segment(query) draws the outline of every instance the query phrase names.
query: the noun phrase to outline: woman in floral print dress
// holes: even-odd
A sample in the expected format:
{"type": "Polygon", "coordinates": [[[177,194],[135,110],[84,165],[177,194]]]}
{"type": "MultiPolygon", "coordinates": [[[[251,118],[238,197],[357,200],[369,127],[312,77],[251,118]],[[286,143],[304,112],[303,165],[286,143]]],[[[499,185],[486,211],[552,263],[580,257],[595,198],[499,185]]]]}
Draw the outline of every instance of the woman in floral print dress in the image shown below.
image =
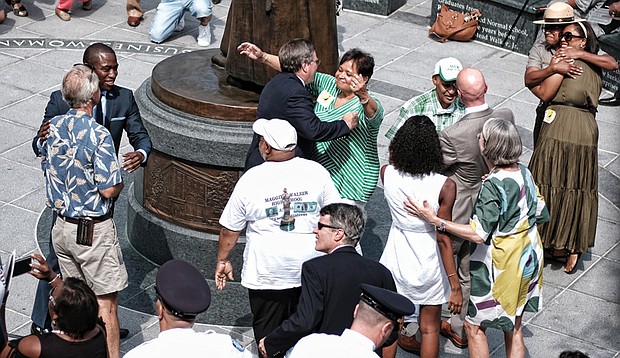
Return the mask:
{"type": "Polygon", "coordinates": [[[470,259],[471,293],[465,326],[468,337],[470,356],[490,356],[485,330],[490,327],[503,330],[506,344],[506,355],[510,357],[524,357],[525,349],[521,326],[523,311],[537,312],[542,306],[541,296],[542,286],[543,252],[536,225],[549,220],[548,210],[527,167],[517,163],[522,151],[521,139],[514,125],[502,119],[490,119],[485,124],[478,138],[481,152],[492,169],[483,182],[469,225],[461,225],[438,218],[428,203],[417,203],[409,199],[406,206],[410,214],[418,216],[435,225],[438,230],[444,230],[478,244],[473,249],[470,259]]]}

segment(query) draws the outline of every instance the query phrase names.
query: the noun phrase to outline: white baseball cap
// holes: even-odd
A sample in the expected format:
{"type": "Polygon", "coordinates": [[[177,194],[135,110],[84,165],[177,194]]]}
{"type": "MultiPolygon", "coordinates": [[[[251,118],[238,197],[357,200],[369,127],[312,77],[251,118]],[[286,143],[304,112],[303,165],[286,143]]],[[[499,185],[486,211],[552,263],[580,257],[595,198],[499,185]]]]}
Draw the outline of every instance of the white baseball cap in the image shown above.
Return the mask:
{"type": "Polygon", "coordinates": [[[433,76],[438,75],[446,82],[452,82],[456,80],[457,76],[463,67],[460,61],[456,58],[448,57],[449,58],[444,58],[438,61],[435,66],[433,76]]]}
{"type": "Polygon", "coordinates": [[[294,127],[287,121],[280,119],[266,119],[262,118],[256,120],[253,125],[253,131],[264,138],[265,141],[274,149],[282,151],[292,151],[295,149],[297,142],[297,133],[294,127]]]}

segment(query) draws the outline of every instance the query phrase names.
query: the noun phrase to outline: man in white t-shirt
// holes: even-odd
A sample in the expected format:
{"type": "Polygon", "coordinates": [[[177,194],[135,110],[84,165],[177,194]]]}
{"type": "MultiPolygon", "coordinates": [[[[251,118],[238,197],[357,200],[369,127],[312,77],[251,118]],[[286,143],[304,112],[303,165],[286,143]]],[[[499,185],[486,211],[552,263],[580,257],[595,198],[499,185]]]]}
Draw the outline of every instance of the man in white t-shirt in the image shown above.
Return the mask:
{"type": "Polygon", "coordinates": [[[241,274],[241,284],[249,290],[250,307],[253,314],[253,331],[257,342],[277,327],[295,311],[301,291],[301,266],[307,260],[320,255],[315,249],[315,236],[312,230],[317,226],[321,207],[341,200],[328,172],[318,163],[294,156],[298,133],[291,124],[281,119],[258,119],[253,126],[253,130],[259,137],[259,151],[265,162],[246,171],[236,185],[219,221],[222,226],[219,238],[219,244],[215,274],[216,287],[220,290],[225,287],[227,279],[233,280],[231,263],[229,257],[242,231],[246,226],[246,243],[241,274]]]}

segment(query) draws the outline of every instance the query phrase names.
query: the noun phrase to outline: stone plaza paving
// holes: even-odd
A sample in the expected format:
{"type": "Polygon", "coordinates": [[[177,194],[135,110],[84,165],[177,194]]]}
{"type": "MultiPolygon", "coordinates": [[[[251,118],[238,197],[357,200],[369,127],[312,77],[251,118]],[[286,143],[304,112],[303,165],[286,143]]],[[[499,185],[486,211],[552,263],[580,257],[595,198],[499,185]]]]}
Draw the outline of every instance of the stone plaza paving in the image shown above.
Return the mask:
{"type": "MultiPolygon", "coordinates": [[[[162,45],[153,45],[148,39],[148,26],[153,16],[158,1],[144,0],[145,20],[138,28],[130,28],[126,23],[124,0],[94,0],[94,10],[85,13],[76,3],[70,23],[56,18],[53,0],[23,0],[31,16],[19,19],[10,12],[0,28],[0,99],[0,253],[4,260],[13,249],[21,257],[40,250],[45,251],[45,222],[50,223],[44,210],[45,192],[39,162],[32,153],[31,141],[39,126],[50,93],[58,89],[63,75],[72,64],[80,62],[83,50],[90,42],[109,42],[116,51],[120,67],[116,84],[136,90],[149,76],[154,66],[168,56],[184,51],[199,50],[195,40],[198,22],[186,12],[187,27],[162,45]]],[[[579,349],[594,357],[620,357],[620,234],[620,157],[620,110],[616,107],[599,107],[599,211],[596,244],[583,258],[575,275],[566,275],[558,264],[547,264],[544,271],[544,307],[538,314],[526,314],[524,332],[528,357],[557,357],[564,349],[579,349]]],[[[397,116],[399,107],[408,99],[430,88],[433,65],[442,57],[452,56],[460,59],[464,65],[478,68],[485,74],[489,87],[487,101],[493,107],[510,108],[514,113],[525,147],[522,162],[527,163],[531,154],[531,136],[537,100],[522,84],[526,61],[525,56],[475,42],[464,43],[448,42],[441,44],[428,37],[427,32],[431,10],[431,0],[409,0],[407,4],[388,17],[345,11],[338,17],[339,52],[358,46],[374,55],[377,65],[370,86],[384,105],[386,116],[377,141],[382,161],[386,162],[388,140],[383,136],[397,116]]],[[[158,334],[157,318],[153,314],[153,282],[157,267],[141,257],[124,238],[121,242],[130,277],[130,286],[121,293],[120,322],[131,332],[120,348],[124,352],[158,334]]],[[[28,275],[15,278],[7,305],[7,324],[11,336],[28,335],[36,280],[28,275]]],[[[378,259],[390,226],[390,216],[379,187],[368,205],[369,224],[361,245],[369,257],[378,259]]],[[[198,324],[200,330],[210,329],[231,334],[255,351],[250,327],[232,327],[198,324]]],[[[230,0],[224,0],[214,7],[213,31],[215,42],[209,48],[217,48],[222,35],[230,0]]],[[[505,357],[502,333],[496,330],[489,330],[489,343],[493,357],[505,357]]],[[[442,337],[440,347],[442,357],[467,356],[467,350],[460,350],[442,337]]],[[[121,236],[125,238],[124,202],[114,216],[121,236]]],[[[120,153],[132,150],[125,137],[120,153]]],[[[414,356],[399,349],[398,357],[414,356]]],[[[133,176],[128,173],[124,178],[130,183],[133,176]]],[[[214,301],[225,297],[214,293],[214,301]]]]}

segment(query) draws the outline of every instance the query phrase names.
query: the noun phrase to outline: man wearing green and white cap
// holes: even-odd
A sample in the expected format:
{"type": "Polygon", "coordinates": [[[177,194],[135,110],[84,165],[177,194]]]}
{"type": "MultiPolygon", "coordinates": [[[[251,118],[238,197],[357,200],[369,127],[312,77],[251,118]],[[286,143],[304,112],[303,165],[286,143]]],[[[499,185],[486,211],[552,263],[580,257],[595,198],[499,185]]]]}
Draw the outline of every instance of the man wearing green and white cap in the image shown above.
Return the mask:
{"type": "Polygon", "coordinates": [[[386,134],[387,138],[392,139],[397,131],[410,116],[421,115],[427,116],[435,123],[438,132],[458,121],[464,114],[465,108],[458,98],[455,84],[456,78],[462,67],[460,61],[455,58],[450,57],[441,59],[436,63],[433,74],[432,79],[435,88],[421,94],[409,100],[401,107],[399,117],[386,134]]]}

